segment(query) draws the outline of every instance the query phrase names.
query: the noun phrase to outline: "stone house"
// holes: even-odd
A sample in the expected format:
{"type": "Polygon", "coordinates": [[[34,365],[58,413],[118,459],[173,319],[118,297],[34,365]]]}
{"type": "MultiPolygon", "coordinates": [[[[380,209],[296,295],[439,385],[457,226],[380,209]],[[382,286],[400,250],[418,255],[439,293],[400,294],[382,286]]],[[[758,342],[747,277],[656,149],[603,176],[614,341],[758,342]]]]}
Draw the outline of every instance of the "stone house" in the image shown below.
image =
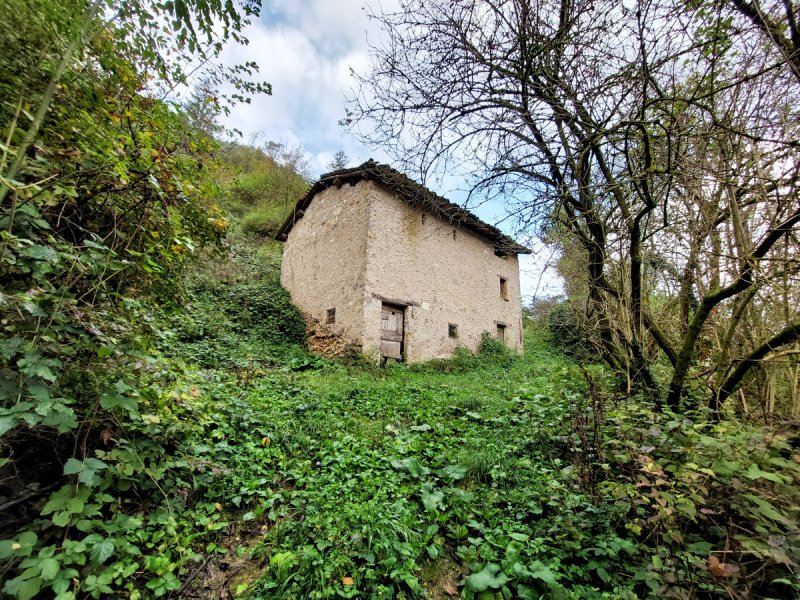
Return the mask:
{"type": "Polygon", "coordinates": [[[450,356],[460,345],[476,351],[484,332],[490,332],[510,348],[521,351],[523,343],[518,255],[531,252],[493,227],[388,166],[370,160],[357,167],[335,171],[322,176],[298,202],[276,237],[284,243],[281,282],[310,323],[311,347],[315,348],[315,337],[340,340],[337,351],[348,345],[359,347],[366,355],[413,362],[450,356]]]}

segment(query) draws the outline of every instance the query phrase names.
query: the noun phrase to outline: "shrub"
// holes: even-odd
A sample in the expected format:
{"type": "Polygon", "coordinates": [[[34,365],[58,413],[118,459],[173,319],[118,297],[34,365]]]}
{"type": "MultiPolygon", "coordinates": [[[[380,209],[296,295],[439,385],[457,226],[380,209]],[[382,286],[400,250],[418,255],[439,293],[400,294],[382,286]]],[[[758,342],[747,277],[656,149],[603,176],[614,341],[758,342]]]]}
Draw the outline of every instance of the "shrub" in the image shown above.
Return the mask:
{"type": "Polygon", "coordinates": [[[242,229],[246,234],[272,237],[277,234],[287,215],[287,211],[283,206],[277,205],[264,204],[258,206],[245,214],[241,221],[241,225],[242,229]]]}
{"type": "Polygon", "coordinates": [[[593,356],[593,349],[590,341],[591,335],[587,328],[586,322],[574,306],[567,301],[553,305],[548,315],[549,329],[553,344],[570,356],[582,360],[591,361],[593,356]]]}

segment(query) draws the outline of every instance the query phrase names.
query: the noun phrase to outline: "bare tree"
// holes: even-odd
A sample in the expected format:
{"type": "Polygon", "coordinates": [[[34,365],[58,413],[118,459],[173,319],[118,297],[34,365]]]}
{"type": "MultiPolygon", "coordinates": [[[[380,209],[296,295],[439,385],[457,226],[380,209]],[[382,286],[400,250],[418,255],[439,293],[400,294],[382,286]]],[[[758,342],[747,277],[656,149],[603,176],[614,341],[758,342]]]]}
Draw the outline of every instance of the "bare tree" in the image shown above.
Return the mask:
{"type": "MultiPolygon", "coordinates": [[[[456,2],[408,0],[395,12],[372,15],[384,29],[383,43],[373,48],[373,68],[359,79],[360,87],[351,104],[350,123],[423,177],[432,171],[454,167],[477,174],[472,181],[474,193],[503,198],[522,227],[539,232],[555,226],[583,249],[586,278],[585,310],[597,347],[606,361],[636,384],[653,391],[659,386],[650,369],[659,349],[672,369],[665,400],[676,409],[689,381],[708,370],[705,346],[727,329],[723,342],[730,348],[742,323],[735,313],[754,289],[766,289],[791,270],[769,267],[797,257],[796,247],[778,256],[780,242],[795,242],[800,213],[797,197],[798,81],[788,76],[794,58],[776,45],[765,47],[752,26],[743,28],[737,7],[708,3],[691,12],[683,2],[639,1],[632,7],[610,1],[570,0],[461,0],[456,2]],[[655,303],[671,289],[677,302],[655,303]]],[[[761,342],[792,344],[794,328],[770,323],[763,340],[752,340],[755,364],[762,359],[761,342]]],[[[738,377],[740,357],[717,347],[713,369],[738,377]]],[[[711,376],[708,397],[723,401],[727,384],[711,376]]]]}

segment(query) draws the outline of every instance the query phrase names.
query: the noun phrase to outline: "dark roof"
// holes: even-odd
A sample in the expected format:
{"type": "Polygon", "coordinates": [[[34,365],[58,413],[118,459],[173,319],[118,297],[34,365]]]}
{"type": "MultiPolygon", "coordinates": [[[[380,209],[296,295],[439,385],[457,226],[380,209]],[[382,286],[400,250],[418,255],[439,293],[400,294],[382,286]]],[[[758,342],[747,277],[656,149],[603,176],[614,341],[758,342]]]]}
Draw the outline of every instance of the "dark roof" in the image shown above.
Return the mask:
{"type": "Polygon", "coordinates": [[[292,213],[283,224],[275,238],[285,242],[294,224],[301,218],[316,194],[331,186],[340,187],[345,184],[355,185],[359,180],[370,180],[395,193],[413,207],[441,216],[460,226],[479,234],[492,242],[497,252],[504,254],[529,254],[531,251],[504,234],[497,228],[482,221],[465,209],[436,194],[388,165],[377,163],[371,159],[357,167],[342,169],[322,175],[318,181],[312,185],[303,197],[299,199],[292,213]]]}

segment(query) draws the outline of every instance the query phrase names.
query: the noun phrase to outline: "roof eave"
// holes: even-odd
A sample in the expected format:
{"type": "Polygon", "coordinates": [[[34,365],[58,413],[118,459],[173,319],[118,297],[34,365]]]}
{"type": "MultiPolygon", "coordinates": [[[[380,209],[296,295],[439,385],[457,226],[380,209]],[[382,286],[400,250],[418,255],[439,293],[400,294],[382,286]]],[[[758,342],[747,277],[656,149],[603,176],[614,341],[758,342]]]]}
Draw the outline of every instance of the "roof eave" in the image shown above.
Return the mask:
{"type": "Polygon", "coordinates": [[[495,248],[509,254],[531,254],[531,250],[519,244],[495,227],[484,222],[465,209],[436,194],[403,174],[386,165],[380,165],[371,159],[357,167],[338,170],[322,175],[297,202],[292,212],[284,222],[274,238],[280,241],[286,241],[293,226],[302,216],[316,194],[332,185],[339,188],[346,183],[353,185],[360,180],[372,180],[391,191],[401,194],[409,204],[417,208],[427,209],[446,217],[485,237],[495,248]]]}

